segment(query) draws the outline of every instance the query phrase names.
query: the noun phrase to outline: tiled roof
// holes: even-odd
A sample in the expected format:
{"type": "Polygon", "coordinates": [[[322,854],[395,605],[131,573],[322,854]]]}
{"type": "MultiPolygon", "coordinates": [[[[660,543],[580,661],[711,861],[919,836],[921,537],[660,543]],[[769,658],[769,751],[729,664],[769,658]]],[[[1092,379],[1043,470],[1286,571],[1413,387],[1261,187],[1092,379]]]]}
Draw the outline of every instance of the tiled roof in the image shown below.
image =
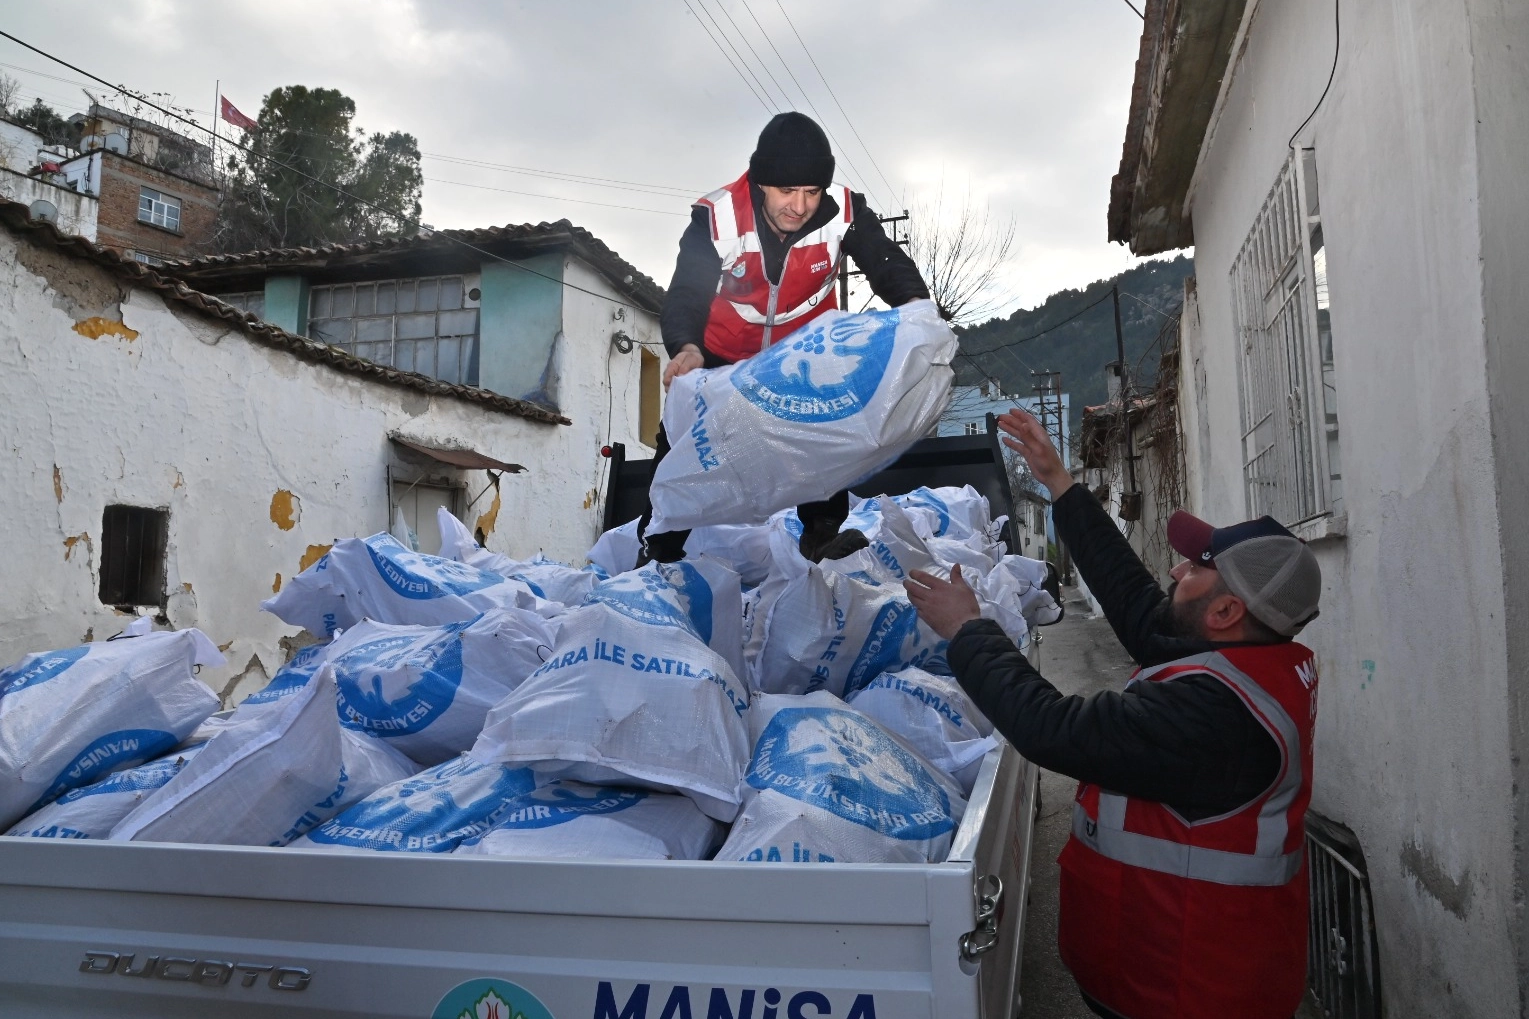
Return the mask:
{"type": "Polygon", "coordinates": [[[636,269],[591,233],[564,219],[553,223],[525,224],[462,230],[435,230],[424,236],[388,238],[365,242],[309,247],[270,249],[204,257],[166,264],[162,271],[186,280],[210,280],[234,270],[326,268],[392,254],[419,254],[435,249],[459,254],[463,247],[458,241],[498,254],[502,248],[520,249],[521,253],[569,248],[595,269],[617,290],[651,313],[659,311],[665,292],[650,278],[636,269]]]}
{"type": "Polygon", "coordinates": [[[345,373],[430,394],[455,398],[492,410],[548,424],[571,425],[570,419],[554,410],[527,401],[511,398],[480,388],[457,385],[362,359],[337,347],[300,336],[266,323],[145,265],[79,237],[60,233],[53,225],[30,220],[26,205],[0,199],[0,222],[12,232],[98,266],[133,285],[149,289],[200,314],[236,326],[257,343],[289,352],[302,360],[325,365],[345,373]]]}

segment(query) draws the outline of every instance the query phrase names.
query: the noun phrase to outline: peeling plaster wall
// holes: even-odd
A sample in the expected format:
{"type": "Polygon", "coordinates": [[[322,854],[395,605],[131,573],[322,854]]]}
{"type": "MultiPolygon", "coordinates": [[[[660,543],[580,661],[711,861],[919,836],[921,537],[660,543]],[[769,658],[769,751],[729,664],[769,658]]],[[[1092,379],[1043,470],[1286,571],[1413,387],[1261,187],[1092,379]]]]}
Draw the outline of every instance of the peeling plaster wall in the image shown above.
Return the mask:
{"type": "MultiPolygon", "coordinates": [[[[1494,450],[1483,321],[1501,317],[1484,301],[1482,221],[1523,202],[1517,190],[1485,194],[1477,162],[1477,123],[1496,123],[1500,111],[1480,106],[1473,78],[1472,27],[1460,0],[1396,0],[1343,6],[1343,48],[1331,92],[1303,138],[1316,149],[1328,260],[1348,535],[1314,544],[1324,572],[1323,613],[1302,638],[1318,652],[1322,676],[1314,808],[1354,828],[1366,853],[1374,889],[1388,1017],[1499,1017],[1520,1014],[1512,730],[1517,675],[1508,669],[1506,628],[1529,623],[1505,618],[1504,564],[1505,551],[1497,502],[1499,479],[1523,474],[1523,451],[1494,450]]],[[[1332,0],[1262,2],[1206,154],[1193,204],[1200,319],[1193,358],[1204,367],[1202,449],[1188,461],[1197,504],[1213,520],[1247,516],[1241,469],[1238,366],[1228,272],[1288,152],[1286,140],[1316,104],[1333,58],[1332,0]]],[[[1522,408],[1523,377],[1507,386],[1522,408]]],[[[1520,266],[1495,265],[1522,280],[1520,266]]],[[[1522,101],[1522,51],[1516,59],[1522,101]]]]}
{"type": "MultiPolygon", "coordinates": [[[[389,529],[387,468],[396,461],[389,431],[428,442],[459,443],[528,467],[527,473],[503,476],[497,513],[492,488],[464,513],[470,524],[487,513],[488,547],[521,558],[539,551],[579,564],[598,533],[605,462],[597,453],[606,436],[608,331],[571,327],[563,408],[573,426],[543,424],[310,364],[120,281],[96,267],[0,231],[0,510],[9,524],[0,612],[0,663],[9,664],[26,653],[112,636],[130,619],[97,602],[103,508],[118,503],[168,509],[167,615],[173,627],[200,626],[226,652],[230,665],[201,676],[231,703],[262,685],[302,640],[293,628],[258,610],[260,600],[318,558],[333,540],[389,529]]],[[[617,354],[612,361],[617,420],[611,438],[632,443],[636,434],[638,359],[617,354]]],[[[488,481],[482,470],[454,473],[474,496],[488,481]]],[[[653,316],[638,316],[637,335],[657,342],[653,316]]],[[[595,316],[595,299],[579,295],[591,308],[570,301],[570,314],[595,316]]],[[[601,289],[598,279],[575,268],[580,285],[601,289]]],[[[599,301],[598,313],[608,324],[611,305],[599,301]]]]}

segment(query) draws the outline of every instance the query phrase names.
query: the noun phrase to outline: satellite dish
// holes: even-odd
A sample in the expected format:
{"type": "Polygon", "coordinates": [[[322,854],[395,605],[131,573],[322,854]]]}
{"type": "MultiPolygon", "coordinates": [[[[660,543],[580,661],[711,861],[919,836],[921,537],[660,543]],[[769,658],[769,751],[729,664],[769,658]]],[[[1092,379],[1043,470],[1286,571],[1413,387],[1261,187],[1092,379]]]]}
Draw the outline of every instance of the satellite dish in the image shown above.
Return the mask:
{"type": "Polygon", "coordinates": [[[44,199],[39,199],[30,203],[28,210],[29,218],[34,221],[56,225],[58,220],[58,210],[54,204],[44,199]]]}
{"type": "Polygon", "coordinates": [[[113,132],[106,135],[104,141],[104,148],[108,151],[120,154],[127,154],[128,150],[128,145],[127,140],[121,133],[113,132]]]}

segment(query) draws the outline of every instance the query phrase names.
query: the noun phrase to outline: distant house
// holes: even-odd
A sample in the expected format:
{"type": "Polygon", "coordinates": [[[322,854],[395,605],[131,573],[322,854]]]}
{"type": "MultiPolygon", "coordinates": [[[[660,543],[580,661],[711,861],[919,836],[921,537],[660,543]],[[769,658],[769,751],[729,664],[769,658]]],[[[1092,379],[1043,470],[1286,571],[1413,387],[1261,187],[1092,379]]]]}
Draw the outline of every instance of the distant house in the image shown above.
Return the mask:
{"type": "MultiPolygon", "coordinates": [[[[148,612],[170,626],[198,626],[227,648],[231,667],[202,675],[227,700],[237,700],[280,667],[294,630],[259,609],[259,602],[313,563],[335,539],[387,530],[402,511],[429,553],[436,506],[452,508],[489,548],[523,559],[539,551],[579,563],[600,529],[604,467],[602,443],[638,443],[644,343],[655,343],[652,316],[630,287],[650,285],[636,277],[624,289],[573,256],[564,279],[610,297],[544,295],[569,337],[546,379],[558,408],[390,366],[263,321],[132,260],[29,219],[26,206],[0,202],[0,274],[10,282],[0,314],[0,431],[7,439],[0,475],[8,532],[5,587],[0,588],[0,662],[118,632],[134,613],[148,612]]],[[[431,274],[410,280],[417,309],[428,278],[435,281],[438,322],[445,268],[432,263],[431,274]]],[[[502,280],[491,271],[476,285],[487,292],[502,280]]]]}
{"type": "Polygon", "coordinates": [[[95,241],[100,202],[97,196],[80,190],[63,171],[62,164],[76,154],[72,149],[48,144],[42,135],[20,125],[0,118],[0,198],[28,206],[35,216],[49,221],[62,232],[95,241]]]}
{"type": "Polygon", "coordinates": [[[1355,840],[1312,888],[1321,903],[1337,888],[1352,896],[1313,920],[1312,961],[1326,992],[1365,1001],[1383,975],[1387,1017],[1522,1016],[1529,1007],[1529,913],[1523,906],[1529,842],[1529,530],[1521,520],[1529,498],[1529,287],[1523,284],[1529,241],[1529,76],[1529,7],[1523,4],[1414,0],[1337,6],[1330,0],[1149,0],[1121,166],[1110,195],[1109,234],[1141,256],[1193,244],[1197,279],[1182,317],[1183,382],[1179,396],[1190,504],[1217,523],[1270,513],[1311,543],[1325,574],[1322,614],[1301,637],[1320,657],[1314,810],[1350,829],[1355,840]],[[1373,927],[1352,926],[1373,894],[1373,927]],[[1343,866],[1368,867],[1367,883],[1351,883],[1343,866]],[[1379,972],[1369,959],[1369,939],[1378,939],[1379,972]]]}

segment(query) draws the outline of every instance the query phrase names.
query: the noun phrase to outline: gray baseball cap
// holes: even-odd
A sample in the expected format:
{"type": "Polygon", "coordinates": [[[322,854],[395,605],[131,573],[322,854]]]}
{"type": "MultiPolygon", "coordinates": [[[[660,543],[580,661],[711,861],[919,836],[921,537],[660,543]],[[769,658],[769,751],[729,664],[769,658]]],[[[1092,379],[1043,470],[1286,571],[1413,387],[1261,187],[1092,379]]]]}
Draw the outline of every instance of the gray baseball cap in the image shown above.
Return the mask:
{"type": "Polygon", "coordinates": [[[1181,509],[1168,520],[1167,535],[1170,545],[1193,563],[1218,570],[1230,591],[1244,602],[1250,614],[1280,635],[1293,636],[1320,613],[1321,571],[1314,553],[1298,538],[1269,515],[1219,529],[1181,509]]]}

